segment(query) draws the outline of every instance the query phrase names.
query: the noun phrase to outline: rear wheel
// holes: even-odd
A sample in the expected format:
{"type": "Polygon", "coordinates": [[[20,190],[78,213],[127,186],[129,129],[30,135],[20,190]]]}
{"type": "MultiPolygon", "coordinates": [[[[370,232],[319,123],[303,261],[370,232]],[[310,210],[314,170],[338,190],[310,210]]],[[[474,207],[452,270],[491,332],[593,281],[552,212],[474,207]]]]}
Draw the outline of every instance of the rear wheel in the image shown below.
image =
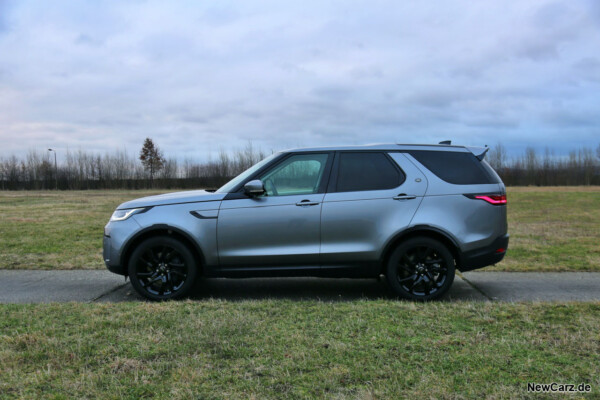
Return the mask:
{"type": "Polygon", "coordinates": [[[407,299],[424,301],[438,299],[448,291],[453,282],[455,274],[454,258],[449,250],[439,241],[425,237],[416,237],[401,243],[394,251],[389,259],[386,271],[386,277],[389,284],[398,296],[407,299]]]}
{"type": "Polygon", "coordinates": [[[187,246],[172,237],[164,236],[159,236],[145,240],[133,251],[128,264],[128,272],[133,288],[141,295],[152,300],[166,300],[180,298],[188,294],[192,288],[197,275],[197,263],[192,253],[187,246]]]}

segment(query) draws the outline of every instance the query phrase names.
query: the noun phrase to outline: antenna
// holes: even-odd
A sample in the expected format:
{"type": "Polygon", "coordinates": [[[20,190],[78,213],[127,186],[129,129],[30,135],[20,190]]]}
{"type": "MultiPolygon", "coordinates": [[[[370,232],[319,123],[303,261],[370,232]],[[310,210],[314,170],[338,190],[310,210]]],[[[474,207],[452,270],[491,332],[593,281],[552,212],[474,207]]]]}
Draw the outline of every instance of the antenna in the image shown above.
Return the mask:
{"type": "Polygon", "coordinates": [[[441,145],[451,145],[451,140],[445,140],[438,143],[441,145]]]}

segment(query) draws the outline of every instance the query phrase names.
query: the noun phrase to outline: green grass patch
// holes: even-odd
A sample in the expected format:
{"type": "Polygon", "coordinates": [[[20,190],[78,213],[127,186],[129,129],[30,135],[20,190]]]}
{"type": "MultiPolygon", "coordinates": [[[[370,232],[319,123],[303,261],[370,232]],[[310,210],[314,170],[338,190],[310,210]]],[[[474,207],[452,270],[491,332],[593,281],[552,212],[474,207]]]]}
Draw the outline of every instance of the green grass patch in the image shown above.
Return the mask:
{"type": "Polygon", "coordinates": [[[104,268],[102,257],[102,242],[103,228],[114,210],[120,203],[135,198],[159,193],[147,191],[74,191],[56,192],[46,191],[24,192],[0,192],[0,268],[11,269],[99,269],[104,268]]]}
{"type": "MultiPolygon", "coordinates": [[[[15,269],[95,269],[104,268],[101,253],[103,227],[117,205],[124,201],[156,193],[147,191],[74,191],[56,192],[47,191],[43,192],[0,192],[0,268],[15,269]]],[[[509,188],[508,220],[511,237],[509,250],[503,262],[486,270],[529,271],[600,271],[600,187],[509,188]]]]}
{"type": "Polygon", "coordinates": [[[600,388],[600,303],[532,304],[456,303],[416,304],[384,300],[331,303],[314,301],[265,300],[237,302],[209,300],[203,302],[92,304],[0,305],[0,398],[212,398],[216,399],[249,398],[370,398],[374,399],[421,398],[527,398],[526,382],[590,383],[597,398],[600,388]]]}
{"type": "Polygon", "coordinates": [[[600,271],[600,187],[514,187],[508,189],[508,218],[510,238],[509,249],[504,260],[496,266],[484,270],[523,271],[600,271]]]}

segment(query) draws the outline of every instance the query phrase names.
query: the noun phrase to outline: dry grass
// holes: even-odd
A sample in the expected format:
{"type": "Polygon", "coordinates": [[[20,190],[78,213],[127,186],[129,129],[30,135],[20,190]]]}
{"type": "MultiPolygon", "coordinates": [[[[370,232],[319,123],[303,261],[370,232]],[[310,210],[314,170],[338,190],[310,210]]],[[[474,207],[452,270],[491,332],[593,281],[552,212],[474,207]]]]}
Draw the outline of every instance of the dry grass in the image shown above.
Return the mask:
{"type": "MultiPolygon", "coordinates": [[[[95,269],[104,268],[101,255],[101,241],[103,227],[117,205],[126,200],[157,193],[148,191],[85,191],[45,192],[0,192],[0,268],[17,269],[95,269]]],[[[511,238],[508,254],[502,263],[486,270],[535,271],[600,271],[600,187],[514,187],[508,189],[509,203],[509,231],[511,238]]]]}
{"type": "Polygon", "coordinates": [[[508,189],[510,193],[530,193],[532,192],[537,193],[554,192],[552,193],[561,192],[571,192],[600,193],[600,186],[545,186],[541,187],[535,186],[524,186],[520,187],[516,186],[517,187],[509,187],[508,189]]]}
{"type": "Polygon", "coordinates": [[[139,197],[159,193],[148,191],[67,191],[63,192],[43,191],[0,192],[0,268],[13,269],[99,269],[104,268],[101,252],[103,227],[116,207],[122,202],[139,197]]]}
{"type": "MultiPolygon", "coordinates": [[[[418,304],[385,300],[361,300],[346,302],[271,300],[230,301],[204,300],[166,303],[0,305],[0,398],[71,398],[246,399],[315,398],[354,399],[439,398],[492,399],[549,397],[527,393],[527,382],[589,383],[593,392],[582,397],[599,398],[600,303],[440,303],[418,304]]],[[[149,192],[92,192],[26,192],[0,193],[0,266],[14,268],[103,268],[100,253],[102,228],[117,204],[149,192]]],[[[507,259],[495,269],[522,270],[600,270],[598,241],[599,232],[600,188],[510,188],[509,195],[511,246],[507,259]]]]}
{"type": "Polygon", "coordinates": [[[600,368],[597,355],[600,351],[600,303],[543,304],[479,303],[466,302],[417,304],[393,301],[371,300],[335,303],[311,301],[264,300],[236,302],[205,300],[200,302],[95,304],[0,305],[0,398],[72,398],[245,399],[318,398],[351,399],[446,398],[491,399],[539,397],[527,392],[527,382],[589,383],[597,399],[600,388],[600,368]]]}
{"type": "Polygon", "coordinates": [[[497,266],[485,270],[530,271],[600,271],[600,187],[513,187],[508,189],[509,206],[508,206],[509,232],[511,236],[508,253],[504,261],[497,266]]]}

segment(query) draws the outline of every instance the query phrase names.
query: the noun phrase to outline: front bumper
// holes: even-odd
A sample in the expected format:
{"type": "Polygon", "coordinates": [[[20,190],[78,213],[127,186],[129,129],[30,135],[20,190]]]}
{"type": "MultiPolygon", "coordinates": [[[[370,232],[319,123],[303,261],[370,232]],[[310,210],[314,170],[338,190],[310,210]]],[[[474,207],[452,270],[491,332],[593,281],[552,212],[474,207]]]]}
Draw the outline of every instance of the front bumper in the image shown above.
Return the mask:
{"type": "Polygon", "coordinates": [[[503,259],[508,248],[509,239],[509,235],[507,234],[497,238],[490,245],[463,253],[460,258],[460,262],[457,268],[461,271],[469,271],[481,268],[498,263],[503,259]],[[499,251],[500,249],[504,249],[504,251],[499,251]]]}
{"type": "Polygon", "coordinates": [[[119,260],[118,251],[114,250],[111,244],[111,237],[105,235],[103,238],[103,259],[106,266],[109,271],[117,274],[124,275],[128,274],[124,267],[120,264],[119,260]]]}
{"type": "Polygon", "coordinates": [[[122,252],[126,242],[140,229],[140,226],[135,219],[135,217],[131,217],[126,220],[114,222],[110,222],[104,227],[103,244],[103,260],[108,270],[114,273],[126,276],[127,272],[122,262],[122,252]]]}

